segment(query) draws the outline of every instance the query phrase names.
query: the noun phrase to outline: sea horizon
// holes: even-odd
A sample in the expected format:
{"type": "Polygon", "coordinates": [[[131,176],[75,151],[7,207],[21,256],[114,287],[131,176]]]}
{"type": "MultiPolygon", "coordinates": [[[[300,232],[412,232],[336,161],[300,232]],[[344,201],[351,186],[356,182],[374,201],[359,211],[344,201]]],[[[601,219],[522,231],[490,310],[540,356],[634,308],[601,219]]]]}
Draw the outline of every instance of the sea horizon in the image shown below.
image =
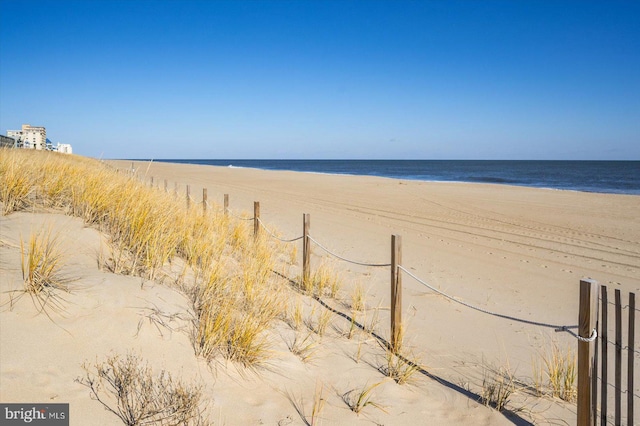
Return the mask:
{"type": "Polygon", "coordinates": [[[222,167],[247,168],[341,175],[375,176],[398,179],[437,182],[455,182],[496,184],[587,192],[635,195],[640,195],[640,161],[632,160],[392,160],[374,159],[370,160],[356,159],[128,159],[134,161],[153,161],[169,163],[207,165],[222,167]]]}

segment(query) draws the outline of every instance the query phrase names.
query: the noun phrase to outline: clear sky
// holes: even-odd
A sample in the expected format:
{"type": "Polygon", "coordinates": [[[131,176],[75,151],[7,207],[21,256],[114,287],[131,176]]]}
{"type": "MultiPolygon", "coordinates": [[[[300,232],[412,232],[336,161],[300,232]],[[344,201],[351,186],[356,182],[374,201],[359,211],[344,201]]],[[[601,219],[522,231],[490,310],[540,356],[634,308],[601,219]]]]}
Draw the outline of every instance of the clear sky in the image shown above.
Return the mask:
{"type": "Polygon", "coordinates": [[[109,158],[285,158],[440,159],[640,159],[640,1],[382,1],[293,1],[56,0],[52,1],[0,0],[0,133],[19,128],[24,123],[45,126],[52,142],[71,143],[76,154],[109,158]]]}

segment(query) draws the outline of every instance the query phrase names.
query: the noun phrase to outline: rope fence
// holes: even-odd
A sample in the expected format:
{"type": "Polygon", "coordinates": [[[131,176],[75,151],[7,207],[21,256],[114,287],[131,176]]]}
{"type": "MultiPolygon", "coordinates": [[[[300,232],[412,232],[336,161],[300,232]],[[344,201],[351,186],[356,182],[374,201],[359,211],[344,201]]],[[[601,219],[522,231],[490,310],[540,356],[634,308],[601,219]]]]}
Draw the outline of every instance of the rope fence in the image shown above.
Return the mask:
{"type": "Polygon", "coordinates": [[[327,253],[334,257],[349,263],[367,267],[388,267],[392,265],[389,263],[368,263],[351,260],[341,256],[330,250],[323,245],[315,239],[310,236],[308,238],[312,241],[319,247],[327,253]]]}
{"type": "MultiPolygon", "coordinates": [[[[616,303],[607,300],[606,288],[591,280],[580,280],[580,300],[579,325],[561,325],[521,318],[479,307],[447,293],[433,286],[413,273],[402,264],[401,238],[397,235],[392,235],[391,262],[374,263],[350,259],[328,248],[309,233],[310,225],[310,215],[303,214],[303,235],[292,238],[283,238],[267,227],[260,217],[260,202],[254,202],[254,213],[252,217],[238,215],[229,209],[229,195],[224,193],[224,214],[242,220],[254,222],[254,237],[258,238],[259,230],[263,230],[272,238],[284,243],[292,243],[303,240],[302,277],[303,283],[307,281],[310,275],[311,242],[330,256],[351,264],[367,267],[390,268],[391,284],[391,337],[389,347],[394,353],[401,346],[402,310],[402,274],[405,274],[430,290],[446,299],[475,311],[498,318],[538,327],[549,328],[557,332],[566,332],[578,340],[578,366],[577,370],[578,382],[578,424],[590,424],[596,413],[601,411],[596,402],[597,383],[600,382],[603,401],[606,397],[606,387],[615,388],[617,401],[621,398],[620,394],[627,394],[630,399],[640,399],[639,395],[634,393],[632,373],[634,360],[640,353],[634,347],[633,326],[630,322],[629,344],[623,347],[620,340],[620,311],[625,310],[629,311],[630,321],[634,321],[634,312],[640,310],[635,307],[635,295],[630,293],[630,303],[622,306],[617,295],[616,303]],[[616,370],[616,385],[607,381],[603,370],[604,380],[592,371],[598,360],[593,343],[599,337],[604,346],[613,345],[617,351],[616,370]],[[607,339],[606,322],[606,308],[609,304],[616,307],[616,342],[607,339]],[[628,389],[622,389],[620,385],[620,355],[624,351],[628,354],[629,380],[628,389]],[[599,309],[596,302],[601,302],[603,311],[603,335],[599,336],[598,329],[599,325],[598,321],[599,309]]],[[[186,203],[188,208],[199,203],[191,197],[189,184],[186,188],[186,203]]],[[[204,212],[213,207],[207,202],[207,191],[203,188],[203,199],[201,204],[204,212]]],[[[633,402],[628,402],[629,415],[633,415],[633,402]]],[[[606,348],[602,348],[604,358],[600,364],[606,363],[606,348]]],[[[619,401],[617,403],[616,419],[620,416],[619,401]]],[[[165,192],[169,192],[166,179],[164,183],[165,192]]],[[[602,408],[606,414],[606,403],[602,402],[602,408]]],[[[175,194],[178,195],[178,184],[175,183],[175,194]]],[[[152,188],[154,180],[152,176],[151,181],[152,188]]]]}
{"type": "MultiPolygon", "coordinates": [[[[452,296],[430,285],[425,281],[414,274],[402,265],[398,264],[396,274],[401,271],[408,275],[419,283],[445,298],[468,308],[489,315],[496,317],[530,325],[553,329],[557,332],[566,332],[583,342],[593,342],[598,336],[597,330],[593,327],[589,336],[581,336],[571,330],[579,327],[576,325],[567,326],[529,320],[487,310],[463,301],[460,298],[452,296]]],[[[254,203],[254,217],[247,217],[236,214],[228,208],[228,194],[225,194],[225,213],[239,220],[253,221],[266,231],[268,235],[277,240],[286,243],[292,243],[301,240],[307,239],[312,242],[329,255],[351,264],[368,267],[391,267],[393,263],[372,263],[352,260],[338,254],[327,247],[309,234],[288,239],[282,238],[277,235],[265,225],[259,216],[259,202],[254,203]]],[[[186,184],[186,195],[187,207],[190,207],[191,203],[198,204],[194,198],[190,195],[190,186],[186,184]]],[[[206,189],[203,189],[203,208],[211,207],[207,201],[206,189]]],[[[155,178],[150,177],[152,188],[155,178]]],[[[621,309],[629,308],[628,304],[621,309]]],[[[165,179],[165,191],[167,187],[167,183],[165,179]]],[[[132,164],[132,171],[135,170],[132,164]]],[[[610,305],[614,302],[608,302],[610,305]]],[[[640,353],[634,350],[635,353],[640,353]]]]}
{"type": "Polygon", "coordinates": [[[597,337],[597,330],[593,328],[589,337],[583,337],[570,330],[572,328],[576,328],[579,326],[564,326],[528,320],[490,311],[470,304],[447,294],[423,281],[408,270],[402,266],[398,266],[401,270],[431,290],[452,301],[474,310],[496,317],[526,324],[554,329],[557,332],[566,332],[572,335],[581,341],[588,342],[594,341],[597,337]]]}
{"type": "Polygon", "coordinates": [[[297,237],[290,239],[284,239],[279,237],[274,233],[270,230],[267,227],[262,221],[260,218],[257,219],[264,230],[272,237],[282,242],[288,243],[293,242],[300,240],[304,238],[304,236],[297,237]]]}
{"type": "Polygon", "coordinates": [[[249,221],[249,220],[253,221],[254,219],[254,217],[247,217],[238,215],[233,213],[233,211],[229,210],[226,212],[231,216],[237,219],[241,220],[245,220],[249,221]]]}

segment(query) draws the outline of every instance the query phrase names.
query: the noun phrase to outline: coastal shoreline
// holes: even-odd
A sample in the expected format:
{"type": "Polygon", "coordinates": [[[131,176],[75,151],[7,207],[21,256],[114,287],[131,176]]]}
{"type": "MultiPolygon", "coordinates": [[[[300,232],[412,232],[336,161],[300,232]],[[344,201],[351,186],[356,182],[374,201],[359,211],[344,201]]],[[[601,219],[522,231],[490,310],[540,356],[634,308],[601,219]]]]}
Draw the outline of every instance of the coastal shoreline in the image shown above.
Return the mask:
{"type": "Polygon", "coordinates": [[[640,167],[640,161],[577,161],[555,160],[324,160],[306,159],[290,160],[208,159],[202,160],[186,159],[137,160],[140,161],[165,162],[177,164],[209,165],[223,167],[325,174],[380,177],[431,182],[454,182],[498,184],[534,188],[542,188],[597,193],[640,195],[640,181],[637,176],[637,171],[640,167]]]}

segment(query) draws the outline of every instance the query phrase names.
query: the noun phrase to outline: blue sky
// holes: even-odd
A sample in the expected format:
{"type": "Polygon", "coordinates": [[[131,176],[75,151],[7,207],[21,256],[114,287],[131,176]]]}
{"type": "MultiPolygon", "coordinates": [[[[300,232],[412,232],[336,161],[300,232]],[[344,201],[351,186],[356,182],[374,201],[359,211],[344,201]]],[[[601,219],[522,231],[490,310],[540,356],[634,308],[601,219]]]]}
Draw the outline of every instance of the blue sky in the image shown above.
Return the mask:
{"type": "Polygon", "coordinates": [[[0,0],[0,132],[21,127],[22,123],[46,126],[51,141],[72,144],[76,154],[109,158],[289,158],[458,159],[607,159],[640,160],[640,2],[592,1],[335,1],[236,1],[0,0]]]}

